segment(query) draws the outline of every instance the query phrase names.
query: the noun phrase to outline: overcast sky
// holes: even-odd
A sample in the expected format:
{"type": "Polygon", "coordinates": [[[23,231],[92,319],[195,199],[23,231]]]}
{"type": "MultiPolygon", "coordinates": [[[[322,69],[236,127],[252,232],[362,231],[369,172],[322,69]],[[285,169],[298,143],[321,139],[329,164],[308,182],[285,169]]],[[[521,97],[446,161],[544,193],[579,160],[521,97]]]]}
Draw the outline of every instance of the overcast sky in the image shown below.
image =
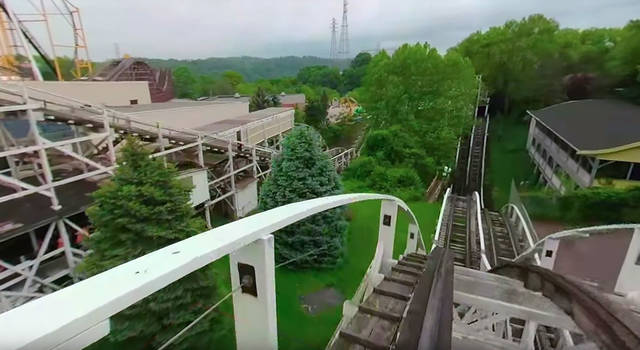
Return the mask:
{"type": "MultiPolygon", "coordinates": [[[[167,58],[199,58],[247,55],[265,57],[304,55],[328,56],[330,47],[330,21],[333,16],[341,23],[343,0],[75,0],[75,4],[81,8],[92,57],[99,60],[115,56],[114,42],[119,44],[121,52],[142,57],[167,58]]],[[[391,48],[405,42],[428,42],[442,50],[454,45],[473,31],[483,30],[513,18],[518,19],[533,13],[541,13],[557,20],[562,27],[584,28],[598,26],[622,26],[631,19],[640,17],[640,0],[350,0],[348,16],[352,53],[374,48],[380,43],[383,48],[391,48]]],[[[10,0],[15,3],[23,0],[10,0]]]]}

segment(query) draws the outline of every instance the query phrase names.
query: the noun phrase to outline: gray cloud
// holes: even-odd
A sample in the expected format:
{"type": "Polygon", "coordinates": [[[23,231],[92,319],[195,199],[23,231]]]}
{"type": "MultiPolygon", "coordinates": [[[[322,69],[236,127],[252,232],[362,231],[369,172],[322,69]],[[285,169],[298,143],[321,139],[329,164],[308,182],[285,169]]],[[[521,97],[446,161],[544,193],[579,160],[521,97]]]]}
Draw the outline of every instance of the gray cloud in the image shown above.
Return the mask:
{"type": "MultiPolygon", "coordinates": [[[[290,55],[307,55],[328,56],[330,41],[329,23],[333,16],[340,22],[342,0],[182,0],[178,1],[158,0],[88,0],[76,3],[81,8],[92,56],[97,59],[114,57],[114,43],[119,43],[122,53],[145,57],[200,58],[215,56],[232,56],[247,55],[268,57],[290,55]]],[[[384,47],[393,47],[405,42],[428,42],[440,49],[445,49],[455,44],[473,31],[486,29],[514,18],[518,19],[533,13],[540,13],[554,18],[564,27],[622,26],[629,20],[640,15],[640,0],[449,0],[445,1],[405,0],[396,1],[380,0],[350,0],[349,17],[352,52],[375,48],[379,42],[384,47]]]]}

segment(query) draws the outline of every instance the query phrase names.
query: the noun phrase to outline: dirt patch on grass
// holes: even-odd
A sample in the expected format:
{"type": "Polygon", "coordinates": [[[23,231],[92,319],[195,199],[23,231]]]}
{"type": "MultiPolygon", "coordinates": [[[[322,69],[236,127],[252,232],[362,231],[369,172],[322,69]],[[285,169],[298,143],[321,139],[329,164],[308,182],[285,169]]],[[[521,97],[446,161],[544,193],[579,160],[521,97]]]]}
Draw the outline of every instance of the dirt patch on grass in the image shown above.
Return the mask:
{"type": "Polygon", "coordinates": [[[325,288],[320,290],[300,297],[300,302],[305,311],[310,314],[314,315],[327,309],[337,306],[342,305],[343,301],[345,300],[343,295],[339,291],[334,288],[325,288]]]}

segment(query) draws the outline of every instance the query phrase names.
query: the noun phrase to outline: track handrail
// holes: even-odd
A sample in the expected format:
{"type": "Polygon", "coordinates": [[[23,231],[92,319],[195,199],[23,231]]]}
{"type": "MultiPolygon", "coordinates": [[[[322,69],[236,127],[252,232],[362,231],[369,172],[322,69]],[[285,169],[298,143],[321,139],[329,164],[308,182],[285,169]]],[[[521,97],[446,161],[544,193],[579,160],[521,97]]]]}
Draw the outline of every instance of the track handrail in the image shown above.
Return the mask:
{"type": "Polygon", "coordinates": [[[469,182],[469,175],[471,166],[471,160],[473,152],[472,153],[473,147],[473,145],[475,134],[476,123],[474,123],[473,127],[472,127],[468,151],[468,153],[466,170],[465,183],[464,187],[465,189],[465,194],[469,190],[468,186],[469,182]]]}
{"type": "Polygon", "coordinates": [[[351,203],[372,200],[393,201],[408,214],[410,222],[418,228],[418,242],[422,241],[417,219],[405,202],[395,197],[387,195],[363,194],[346,194],[313,199],[286,205],[253,215],[207,231],[170,245],[101,273],[63,289],[8,311],[0,315],[0,329],[12,330],[3,334],[2,342],[5,349],[45,349],[54,348],[104,322],[117,313],[184,276],[260,239],[284,227],[318,213],[351,203]]]}
{"type": "MultiPolygon", "coordinates": [[[[505,211],[509,208],[513,208],[516,214],[520,220],[522,224],[527,240],[529,244],[529,249],[532,249],[536,244],[530,231],[529,228],[524,219],[524,217],[517,206],[512,203],[507,203],[502,207],[501,211],[505,211]]],[[[534,253],[534,258],[537,264],[537,265],[541,265],[541,261],[540,257],[538,253],[534,253]]],[[[507,220],[511,220],[508,217],[507,220]]],[[[511,224],[510,222],[507,224],[511,224]]]]}
{"type": "MultiPolygon", "coordinates": [[[[24,89],[34,91],[40,94],[47,95],[64,102],[54,101],[50,101],[43,98],[29,96],[29,99],[43,102],[43,104],[51,104],[63,107],[74,107],[95,114],[99,117],[104,114],[113,120],[117,120],[129,125],[133,124],[141,126],[141,129],[151,132],[160,128],[160,129],[185,135],[188,137],[210,139],[216,142],[230,143],[236,145],[240,145],[248,149],[254,148],[259,151],[274,154],[279,152],[272,149],[255,145],[245,143],[245,142],[217,137],[213,134],[200,132],[195,130],[189,129],[160,126],[156,123],[145,122],[134,118],[127,114],[107,107],[50,92],[42,89],[27,86],[23,86],[24,89]]],[[[6,93],[23,98],[23,94],[19,90],[15,90],[4,87],[0,87],[0,92],[6,93]]]]}
{"type": "Polygon", "coordinates": [[[489,115],[486,116],[485,129],[483,147],[483,154],[481,171],[480,192],[480,200],[483,207],[484,209],[484,179],[485,165],[485,161],[487,156],[486,151],[488,134],[489,122],[489,115]]]}
{"type": "Polygon", "coordinates": [[[612,225],[603,225],[587,227],[577,228],[561,231],[548,235],[536,242],[534,246],[531,247],[514,259],[514,262],[519,263],[521,262],[529,256],[536,254],[538,250],[542,249],[546,240],[553,239],[576,238],[586,237],[593,234],[604,234],[610,230],[623,229],[635,229],[640,230],[640,224],[616,224],[612,225]]]}
{"type": "Polygon", "coordinates": [[[482,216],[480,196],[477,191],[472,194],[476,202],[476,216],[478,228],[478,232],[480,237],[480,243],[481,265],[481,270],[484,271],[490,270],[492,268],[490,264],[486,255],[486,252],[484,236],[484,231],[482,223],[482,216]]]}
{"type": "Polygon", "coordinates": [[[443,201],[442,203],[438,221],[437,224],[435,234],[430,251],[434,251],[433,250],[437,245],[438,240],[440,236],[440,234],[444,212],[447,209],[449,198],[450,197],[452,188],[448,187],[444,195],[443,201]]]}

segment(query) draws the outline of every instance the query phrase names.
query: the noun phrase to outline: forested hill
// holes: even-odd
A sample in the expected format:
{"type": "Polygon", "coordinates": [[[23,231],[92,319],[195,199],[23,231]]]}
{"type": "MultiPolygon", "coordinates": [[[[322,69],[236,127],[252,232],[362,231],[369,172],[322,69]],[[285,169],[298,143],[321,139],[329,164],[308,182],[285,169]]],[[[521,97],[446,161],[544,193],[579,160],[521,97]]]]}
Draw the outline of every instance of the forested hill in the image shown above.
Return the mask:
{"type": "Polygon", "coordinates": [[[157,68],[174,68],[180,66],[185,66],[195,73],[201,75],[215,75],[229,70],[241,73],[246,81],[254,81],[260,79],[270,79],[296,76],[301,68],[314,65],[326,65],[330,66],[334,64],[342,69],[348,67],[350,60],[338,60],[335,62],[327,58],[323,58],[312,56],[302,56],[304,57],[291,56],[272,58],[263,58],[243,56],[244,57],[227,57],[221,58],[215,57],[203,59],[187,60],[165,59],[145,59],[148,63],[157,68]]]}

